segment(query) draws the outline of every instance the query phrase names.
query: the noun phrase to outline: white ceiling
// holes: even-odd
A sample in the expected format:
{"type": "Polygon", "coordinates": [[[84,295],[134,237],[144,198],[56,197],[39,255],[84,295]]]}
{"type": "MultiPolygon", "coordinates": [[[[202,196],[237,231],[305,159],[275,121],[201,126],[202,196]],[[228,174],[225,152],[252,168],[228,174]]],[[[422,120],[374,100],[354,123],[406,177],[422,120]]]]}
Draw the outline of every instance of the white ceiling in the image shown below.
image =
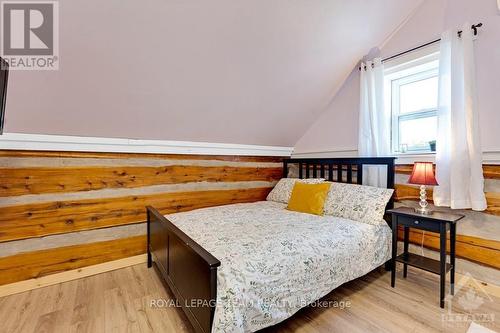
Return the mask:
{"type": "Polygon", "coordinates": [[[293,146],[325,108],[359,59],[373,47],[380,45],[415,8],[421,0],[252,0],[223,0],[201,1],[177,0],[124,1],[116,0],[77,0],[60,3],[60,70],[52,72],[15,71],[11,74],[7,103],[6,132],[154,139],[293,146]]]}

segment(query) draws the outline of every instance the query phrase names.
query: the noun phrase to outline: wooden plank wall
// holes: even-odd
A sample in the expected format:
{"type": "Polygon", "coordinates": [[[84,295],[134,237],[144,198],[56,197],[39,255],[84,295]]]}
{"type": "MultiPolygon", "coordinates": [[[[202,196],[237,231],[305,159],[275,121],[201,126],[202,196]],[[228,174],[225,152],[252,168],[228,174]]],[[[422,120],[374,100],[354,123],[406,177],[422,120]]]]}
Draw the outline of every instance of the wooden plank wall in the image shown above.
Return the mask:
{"type": "MultiPolygon", "coordinates": [[[[500,269],[500,242],[497,237],[500,233],[500,165],[483,165],[483,173],[485,180],[486,197],[488,206],[486,211],[474,213],[474,216],[469,216],[472,211],[463,211],[466,215],[465,221],[460,222],[457,231],[457,237],[456,252],[459,257],[487,266],[500,269]],[[495,225],[487,226],[491,229],[497,230],[497,234],[492,234],[490,238],[473,236],[471,231],[475,228],[479,229],[490,223],[495,225]],[[463,226],[468,227],[464,230],[463,226]]],[[[395,200],[407,205],[409,201],[419,201],[419,186],[410,185],[406,183],[406,179],[412,170],[412,165],[397,165],[396,170],[395,200]]],[[[427,248],[435,250],[439,250],[439,235],[428,232],[423,233],[417,229],[411,229],[410,236],[410,241],[415,244],[419,245],[423,244],[427,248]]],[[[432,204],[432,188],[429,188],[427,192],[428,201],[432,204]]]]}
{"type": "Polygon", "coordinates": [[[184,155],[51,152],[17,151],[0,151],[0,285],[42,276],[144,253],[146,249],[145,205],[153,205],[165,214],[218,205],[263,200],[282,173],[281,158],[268,157],[214,156],[184,155]]]}

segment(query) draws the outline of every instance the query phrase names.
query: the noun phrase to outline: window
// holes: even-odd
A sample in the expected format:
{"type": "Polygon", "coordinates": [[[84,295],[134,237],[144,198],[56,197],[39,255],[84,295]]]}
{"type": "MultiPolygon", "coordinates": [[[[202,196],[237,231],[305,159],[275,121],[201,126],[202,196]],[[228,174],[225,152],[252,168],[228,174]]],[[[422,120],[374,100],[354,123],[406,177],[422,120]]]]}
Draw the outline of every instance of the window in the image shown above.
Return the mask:
{"type": "Polygon", "coordinates": [[[393,152],[397,154],[406,153],[425,153],[434,151],[437,135],[438,76],[438,52],[432,52],[427,55],[411,61],[388,68],[385,73],[386,87],[386,107],[390,107],[391,121],[391,144],[393,152]]]}

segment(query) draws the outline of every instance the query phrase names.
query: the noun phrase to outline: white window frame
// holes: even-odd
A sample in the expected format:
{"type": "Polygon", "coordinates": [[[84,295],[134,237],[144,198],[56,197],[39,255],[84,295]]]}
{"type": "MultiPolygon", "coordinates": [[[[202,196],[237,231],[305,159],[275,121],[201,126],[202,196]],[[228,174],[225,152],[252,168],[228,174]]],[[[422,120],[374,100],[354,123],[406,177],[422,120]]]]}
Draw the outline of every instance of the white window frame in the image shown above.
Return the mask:
{"type": "MultiPolygon", "coordinates": [[[[439,76],[438,75],[438,68],[434,68],[396,79],[391,81],[391,129],[392,127],[391,136],[392,153],[402,153],[400,150],[401,146],[401,137],[399,132],[401,120],[402,121],[422,118],[437,117],[437,102],[436,104],[436,108],[431,108],[418,110],[408,113],[400,114],[400,90],[402,86],[439,76]]],[[[410,146],[404,153],[426,153],[431,151],[429,146],[410,146]]]]}
{"type": "Polygon", "coordinates": [[[385,102],[386,114],[391,115],[391,150],[394,155],[407,155],[434,154],[436,152],[431,152],[430,147],[423,149],[409,150],[403,153],[399,151],[399,119],[416,119],[420,117],[427,117],[438,113],[436,109],[428,109],[420,110],[402,115],[399,115],[399,88],[397,96],[392,93],[393,89],[393,85],[401,85],[422,80],[438,75],[439,67],[439,43],[437,43],[394,59],[385,63],[384,77],[385,85],[384,89],[385,93],[385,102]],[[397,110],[393,110],[393,105],[397,105],[397,110]]]}

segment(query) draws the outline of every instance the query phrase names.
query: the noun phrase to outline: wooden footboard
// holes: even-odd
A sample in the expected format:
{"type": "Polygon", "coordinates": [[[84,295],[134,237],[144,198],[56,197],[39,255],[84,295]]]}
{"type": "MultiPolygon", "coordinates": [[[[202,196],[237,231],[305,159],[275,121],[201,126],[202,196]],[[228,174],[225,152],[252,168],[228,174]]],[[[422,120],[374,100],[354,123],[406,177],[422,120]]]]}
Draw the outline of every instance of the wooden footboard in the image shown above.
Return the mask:
{"type": "Polygon", "coordinates": [[[196,332],[210,332],[215,312],[217,284],[217,268],[221,262],[193,240],[173,224],[153,207],[147,206],[148,248],[148,267],[151,267],[154,262],[194,328],[196,332]]]}

